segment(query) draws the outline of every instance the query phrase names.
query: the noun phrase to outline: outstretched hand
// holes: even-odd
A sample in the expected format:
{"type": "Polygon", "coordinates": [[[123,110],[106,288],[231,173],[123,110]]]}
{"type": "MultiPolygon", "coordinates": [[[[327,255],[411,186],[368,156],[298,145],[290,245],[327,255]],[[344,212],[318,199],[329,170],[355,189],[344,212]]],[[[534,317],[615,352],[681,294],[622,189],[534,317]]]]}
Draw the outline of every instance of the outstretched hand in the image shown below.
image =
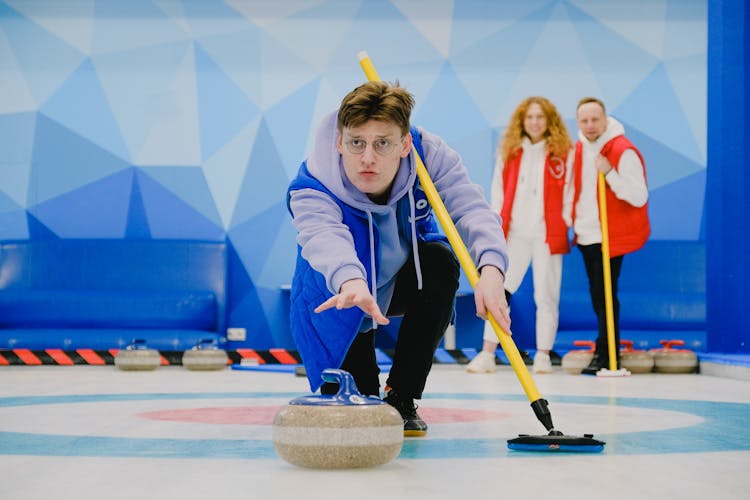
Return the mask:
{"type": "Polygon", "coordinates": [[[512,335],[510,328],[511,322],[507,303],[504,290],[504,278],[500,270],[493,266],[486,266],[482,267],[480,277],[474,288],[474,293],[477,315],[483,319],[488,320],[487,314],[490,314],[506,334],[512,335]]]}
{"type": "Polygon", "coordinates": [[[389,319],[383,315],[375,299],[371,294],[364,279],[353,279],[343,283],[338,293],[319,305],[314,311],[316,314],[334,307],[339,310],[356,306],[368,314],[379,324],[385,325],[389,323],[389,319]]]}

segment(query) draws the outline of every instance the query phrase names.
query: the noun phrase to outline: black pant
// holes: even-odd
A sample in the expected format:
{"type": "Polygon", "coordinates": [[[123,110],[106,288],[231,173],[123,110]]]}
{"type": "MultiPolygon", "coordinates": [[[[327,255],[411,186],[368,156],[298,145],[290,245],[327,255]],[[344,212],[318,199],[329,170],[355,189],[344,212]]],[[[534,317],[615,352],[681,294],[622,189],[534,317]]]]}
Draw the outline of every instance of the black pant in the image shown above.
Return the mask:
{"type": "MultiPolygon", "coordinates": [[[[386,316],[403,316],[396,343],[392,367],[386,383],[403,397],[421,398],[436,350],[452,317],[455,295],[459,282],[459,267],[457,259],[446,244],[436,242],[428,243],[418,242],[418,248],[422,278],[422,290],[418,290],[413,255],[409,257],[397,275],[394,293],[386,316]]],[[[380,390],[379,375],[380,371],[375,356],[375,331],[371,330],[357,335],[349,350],[341,368],[351,373],[361,394],[379,396],[380,390]]],[[[336,393],[337,385],[325,383],[321,389],[322,394],[336,393]]]]}
{"type": "MultiPolygon", "coordinates": [[[[601,359],[609,363],[609,357],[607,333],[603,262],[600,243],[591,245],[577,245],[583,256],[589,282],[589,288],[592,305],[598,320],[598,336],[596,342],[596,355],[601,359]]],[[[615,349],[619,362],[619,346],[620,338],[619,315],[620,304],[618,298],[618,284],[623,256],[610,258],[610,270],[612,294],[615,349]]]]}

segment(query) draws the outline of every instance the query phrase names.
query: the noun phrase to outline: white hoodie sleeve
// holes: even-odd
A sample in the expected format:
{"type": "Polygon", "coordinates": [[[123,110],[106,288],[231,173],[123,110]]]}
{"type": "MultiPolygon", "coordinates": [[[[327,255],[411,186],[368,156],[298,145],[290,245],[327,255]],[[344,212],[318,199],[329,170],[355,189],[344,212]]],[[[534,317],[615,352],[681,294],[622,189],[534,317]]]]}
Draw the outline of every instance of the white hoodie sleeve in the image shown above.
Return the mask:
{"type": "Polygon", "coordinates": [[[563,218],[566,226],[571,227],[572,225],[572,211],[574,195],[573,170],[573,165],[575,153],[575,148],[573,147],[570,151],[566,161],[565,182],[563,196],[563,218]]]}
{"type": "Polygon", "coordinates": [[[630,148],[622,153],[619,163],[618,169],[612,169],[605,177],[608,184],[616,196],[620,199],[627,202],[635,207],[641,207],[646,204],[648,197],[648,191],[643,166],[636,152],[630,148]]]}

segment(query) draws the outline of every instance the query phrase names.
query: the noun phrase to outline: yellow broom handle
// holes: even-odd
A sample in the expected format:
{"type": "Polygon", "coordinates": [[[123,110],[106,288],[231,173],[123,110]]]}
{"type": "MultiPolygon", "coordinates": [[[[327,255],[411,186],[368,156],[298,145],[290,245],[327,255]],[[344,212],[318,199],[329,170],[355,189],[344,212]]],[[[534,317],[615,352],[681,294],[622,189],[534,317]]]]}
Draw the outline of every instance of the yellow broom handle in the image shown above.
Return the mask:
{"type": "Polygon", "coordinates": [[[601,247],[603,266],[603,277],[605,300],[605,312],[607,332],[608,351],[609,361],[609,368],[612,372],[617,370],[616,358],[616,351],[614,327],[613,304],[611,277],[610,256],[607,207],[606,194],[606,182],[603,172],[598,172],[598,193],[600,216],[600,220],[602,235],[602,243],[601,247]]]}
{"type": "MultiPolygon", "coordinates": [[[[436,189],[422,160],[416,150],[414,150],[417,166],[417,174],[427,197],[472,287],[475,287],[479,279],[479,274],[464,243],[461,238],[436,189]]],[[[488,319],[527,396],[532,403],[541,397],[517,348],[511,337],[505,333],[493,317],[488,312],[488,319]]],[[[362,68],[369,81],[381,81],[373,65],[366,52],[359,52],[358,57],[362,68]]]]}

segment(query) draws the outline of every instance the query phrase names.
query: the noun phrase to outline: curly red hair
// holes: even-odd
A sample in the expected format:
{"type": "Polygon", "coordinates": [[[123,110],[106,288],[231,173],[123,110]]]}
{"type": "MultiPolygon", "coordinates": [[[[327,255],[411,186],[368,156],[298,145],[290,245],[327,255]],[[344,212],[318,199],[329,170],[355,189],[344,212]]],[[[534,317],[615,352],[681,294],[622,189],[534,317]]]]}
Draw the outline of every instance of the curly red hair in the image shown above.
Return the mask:
{"type": "Polygon", "coordinates": [[[553,155],[565,160],[572,143],[566,127],[562,118],[553,103],[542,96],[532,96],[523,100],[512,113],[508,126],[499,144],[498,153],[505,163],[509,156],[520,148],[524,137],[529,137],[524,129],[524,120],[530,106],[535,103],[540,106],[546,118],[547,128],[544,134],[547,151],[553,155]]]}

